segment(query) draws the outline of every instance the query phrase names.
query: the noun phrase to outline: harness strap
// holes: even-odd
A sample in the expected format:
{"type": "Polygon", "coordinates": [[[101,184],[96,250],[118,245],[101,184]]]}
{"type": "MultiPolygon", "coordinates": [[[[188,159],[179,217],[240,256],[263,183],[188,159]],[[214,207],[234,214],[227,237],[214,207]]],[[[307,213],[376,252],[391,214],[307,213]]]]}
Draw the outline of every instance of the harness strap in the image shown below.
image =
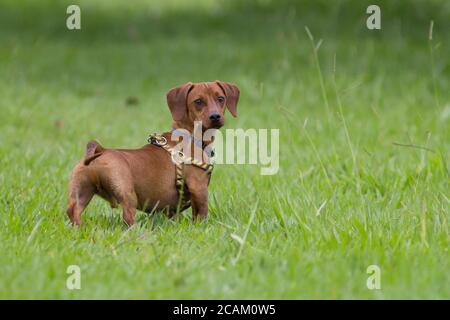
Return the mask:
{"type": "Polygon", "coordinates": [[[205,163],[191,157],[187,157],[180,151],[178,151],[169,146],[166,136],[165,138],[162,134],[152,133],[148,139],[148,143],[161,147],[171,154],[172,159],[175,164],[176,174],[176,178],[175,185],[179,195],[179,201],[177,207],[177,212],[180,212],[190,207],[191,205],[191,201],[183,196],[188,187],[185,186],[184,171],[185,164],[190,164],[195,166],[204,170],[210,179],[214,165],[205,163]],[[179,157],[181,161],[177,161],[174,159],[175,155],[179,157]]]}

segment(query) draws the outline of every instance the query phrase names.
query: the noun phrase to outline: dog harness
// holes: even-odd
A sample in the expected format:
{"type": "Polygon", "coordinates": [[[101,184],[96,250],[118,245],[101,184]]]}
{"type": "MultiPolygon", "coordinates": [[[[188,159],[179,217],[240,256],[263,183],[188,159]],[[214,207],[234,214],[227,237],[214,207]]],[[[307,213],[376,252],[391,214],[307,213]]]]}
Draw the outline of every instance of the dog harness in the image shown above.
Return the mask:
{"type": "Polygon", "coordinates": [[[213,164],[210,164],[199,161],[197,159],[190,157],[186,157],[182,151],[177,150],[169,145],[167,139],[163,134],[154,133],[149,136],[148,141],[151,144],[156,146],[161,147],[167,151],[171,156],[173,163],[174,161],[176,172],[176,178],[175,185],[178,192],[179,198],[177,208],[177,212],[183,211],[191,206],[191,201],[184,196],[187,190],[187,187],[185,183],[184,170],[185,165],[187,164],[195,166],[204,170],[208,176],[209,180],[211,177],[212,171],[214,167],[213,164]]]}

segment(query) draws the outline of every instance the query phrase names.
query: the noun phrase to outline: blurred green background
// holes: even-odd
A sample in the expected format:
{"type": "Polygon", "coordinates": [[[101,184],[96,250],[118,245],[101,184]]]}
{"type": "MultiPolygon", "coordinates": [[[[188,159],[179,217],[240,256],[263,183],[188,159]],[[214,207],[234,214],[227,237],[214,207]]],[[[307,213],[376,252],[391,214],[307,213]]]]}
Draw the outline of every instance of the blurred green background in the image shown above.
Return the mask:
{"type": "Polygon", "coordinates": [[[381,30],[366,29],[366,8],[374,1],[224,1],[117,1],[0,1],[0,298],[405,298],[449,298],[449,218],[450,70],[449,59],[450,1],[376,1],[381,8],[381,30]],[[107,147],[138,147],[146,143],[147,133],[168,130],[172,124],[164,95],[169,88],[187,81],[209,81],[218,79],[236,83],[242,92],[236,120],[228,115],[226,128],[280,128],[280,172],[275,176],[261,176],[257,165],[217,165],[212,180],[209,219],[201,224],[192,224],[189,210],[176,220],[140,214],[137,225],[130,229],[124,228],[118,211],[96,198],[83,216],[84,225],[79,229],[70,227],[65,214],[67,183],[73,165],[83,155],[86,142],[94,137],[107,147]],[[82,289],[73,291],[66,289],[66,267],[73,263],[82,269],[82,289]],[[66,7],[77,3],[81,9],[81,30],[71,31],[66,28],[66,7]],[[367,266],[377,264],[382,269],[382,290],[367,290],[367,266]],[[313,33],[315,45],[322,40],[316,56],[305,26],[313,33]],[[434,21],[433,38],[429,39],[430,20],[434,21]]]}

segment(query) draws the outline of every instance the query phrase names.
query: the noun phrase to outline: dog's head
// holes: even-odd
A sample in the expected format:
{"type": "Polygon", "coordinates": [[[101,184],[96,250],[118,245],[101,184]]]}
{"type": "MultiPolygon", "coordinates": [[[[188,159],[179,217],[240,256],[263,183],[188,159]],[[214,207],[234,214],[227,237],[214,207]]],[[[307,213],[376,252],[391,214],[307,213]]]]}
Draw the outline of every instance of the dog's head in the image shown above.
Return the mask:
{"type": "Polygon", "coordinates": [[[204,130],[214,128],[218,129],[224,125],[224,112],[226,107],[235,118],[237,115],[237,106],[240,92],[236,85],[220,81],[213,82],[193,83],[189,82],[172,89],[167,93],[167,102],[174,121],[174,127],[179,127],[188,129],[192,128],[195,121],[201,121],[204,130]]]}

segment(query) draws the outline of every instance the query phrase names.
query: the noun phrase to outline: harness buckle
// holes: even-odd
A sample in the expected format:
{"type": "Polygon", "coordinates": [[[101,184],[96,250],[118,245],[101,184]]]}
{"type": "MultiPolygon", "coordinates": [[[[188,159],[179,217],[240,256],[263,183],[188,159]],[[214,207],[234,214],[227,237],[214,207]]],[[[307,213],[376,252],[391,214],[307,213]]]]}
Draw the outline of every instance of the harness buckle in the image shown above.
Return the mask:
{"type": "Polygon", "coordinates": [[[163,136],[155,133],[149,136],[148,141],[150,144],[155,144],[162,147],[163,145],[164,147],[167,143],[167,138],[163,136]]]}

